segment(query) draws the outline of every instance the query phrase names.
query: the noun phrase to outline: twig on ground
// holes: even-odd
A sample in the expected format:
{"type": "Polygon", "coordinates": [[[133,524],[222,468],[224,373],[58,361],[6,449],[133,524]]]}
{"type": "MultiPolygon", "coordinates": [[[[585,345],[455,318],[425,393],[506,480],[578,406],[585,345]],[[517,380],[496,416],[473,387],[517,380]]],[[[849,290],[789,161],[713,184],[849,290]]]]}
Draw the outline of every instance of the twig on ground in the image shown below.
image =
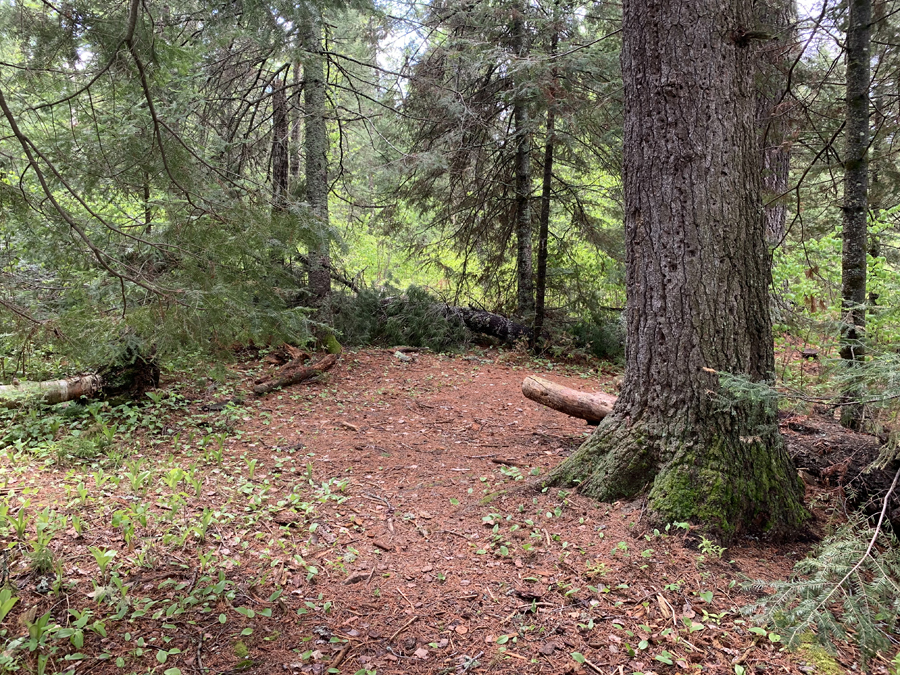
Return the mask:
{"type": "Polygon", "coordinates": [[[415,607],[414,605],[409,599],[402,591],[402,590],[397,589],[398,593],[403,597],[413,610],[414,611],[415,611],[415,607]]]}
{"type": "Polygon", "coordinates": [[[351,648],[351,643],[348,641],[346,645],[339,651],[329,664],[329,669],[336,669],[343,661],[351,648]]]}
{"type": "Polygon", "coordinates": [[[388,639],[388,643],[392,641],[404,630],[419,618],[418,616],[413,616],[388,639]]]}
{"type": "Polygon", "coordinates": [[[754,639],[752,644],[741,654],[732,660],[732,665],[736,665],[741,663],[746,660],[751,651],[757,647],[758,643],[758,639],[754,639]]]}

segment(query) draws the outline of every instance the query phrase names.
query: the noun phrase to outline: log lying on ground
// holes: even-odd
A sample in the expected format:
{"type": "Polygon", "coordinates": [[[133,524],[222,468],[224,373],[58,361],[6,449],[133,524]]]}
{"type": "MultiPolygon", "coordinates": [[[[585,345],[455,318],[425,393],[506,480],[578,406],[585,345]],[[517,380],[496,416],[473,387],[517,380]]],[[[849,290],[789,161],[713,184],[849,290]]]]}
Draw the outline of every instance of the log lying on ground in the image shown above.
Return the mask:
{"type": "Polygon", "coordinates": [[[448,306],[446,311],[461,318],[466,327],[471,331],[488,335],[498,338],[508,343],[514,343],[521,339],[530,339],[533,333],[530,327],[518,323],[504,316],[481,310],[460,307],[448,306]]]}
{"type": "MultiPolygon", "coordinates": [[[[530,340],[533,334],[532,329],[505,316],[478,309],[436,303],[433,307],[435,311],[448,318],[454,317],[460,320],[469,331],[486,335],[499,339],[508,344],[513,344],[522,339],[530,340]]],[[[381,302],[383,306],[387,306],[395,302],[402,301],[406,296],[384,298],[381,302]]]]}
{"type": "Polygon", "coordinates": [[[557,384],[536,376],[529,376],[523,381],[522,388],[523,395],[531,400],[571,416],[593,422],[598,422],[611,413],[617,397],[609,394],[583,392],[557,384]]]}
{"type": "Polygon", "coordinates": [[[275,375],[257,384],[253,389],[254,393],[258,395],[263,395],[275,389],[292,385],[314,377],[330,369],[338,361],[338,354],[328,354],[317,362],[307,365],[302,364],[302,358],[294,360],[285,366],[275,375]]]}
{"type": "Polygon", "coordinates": [[[54,404],[74,400],[83,396],[90,397],[98,393],[103,385],[103,380],[97,373],[58,380],[39,382],[27,382],[4,386],[0,386],[0,407],[17,408],[28,402],[39,401],[48,404],[54,404]]]}

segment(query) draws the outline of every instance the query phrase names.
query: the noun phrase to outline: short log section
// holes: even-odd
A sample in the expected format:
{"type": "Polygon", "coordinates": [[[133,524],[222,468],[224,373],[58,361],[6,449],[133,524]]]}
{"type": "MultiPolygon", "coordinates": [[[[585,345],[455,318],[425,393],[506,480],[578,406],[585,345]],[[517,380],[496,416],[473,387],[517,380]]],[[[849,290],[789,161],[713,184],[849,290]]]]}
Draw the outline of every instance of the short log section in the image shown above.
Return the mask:
{"type": "Polygon", "coordinates": [[[529,376],[523,381],[522,388],[523,395],[527,398],[540,404],[574,417],[586,420],[592,423],[597,423],[611,413],[617,397],[609,394],[583,392],[560,385],[536,376],[529,376]]]}
{"type": "Polygon", "coordinates": [[[99,392],[103,384],[103,380],[99,375],[90,374],[60,380],[37,382],[26,382],[19,384],[0,386],[0,406],[8,408],[17,408],[31,401],[39,401],[46,404],[54,404],[74,400],[83,396],[90,397],[99,392]]]}

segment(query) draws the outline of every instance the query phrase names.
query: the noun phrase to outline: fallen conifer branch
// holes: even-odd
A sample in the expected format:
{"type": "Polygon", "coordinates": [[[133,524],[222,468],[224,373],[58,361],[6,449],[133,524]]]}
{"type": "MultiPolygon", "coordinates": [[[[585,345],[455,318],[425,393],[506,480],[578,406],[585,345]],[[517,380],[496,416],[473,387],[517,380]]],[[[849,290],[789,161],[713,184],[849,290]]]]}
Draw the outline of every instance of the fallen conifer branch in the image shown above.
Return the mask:
{"type": "Polygon", "coordinates": [[[338,359],[338,354],[329,354],[318,361],[309,365],[303,365],[300,359],[291,362],[286,365],[275,375],[256,385],[253,390],[256,395],[263,395],[275,389],[286,387],[303,381],[319,375],[333,367],[338,359]]]}

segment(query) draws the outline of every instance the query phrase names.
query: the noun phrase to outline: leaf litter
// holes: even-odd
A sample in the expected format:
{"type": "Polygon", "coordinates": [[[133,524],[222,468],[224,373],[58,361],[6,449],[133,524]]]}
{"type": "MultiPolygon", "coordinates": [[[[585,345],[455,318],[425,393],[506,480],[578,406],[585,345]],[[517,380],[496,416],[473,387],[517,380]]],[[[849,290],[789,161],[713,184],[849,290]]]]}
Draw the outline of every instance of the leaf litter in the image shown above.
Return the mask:
{"type": "Polygon", "coordinates": [[[407,361],[386,350],[346,353],[332,370],[316,381],[255,398],[248,392],[264,361],[242,363],[240,384],[225,392],[173,380],[166,386],[182,398],[153,429],[138,430],[110,462],[66,464],[9,454],[2,466],[9,532],[3,566],[16,602],[0,599],[7,639],[24,636],[12,653],[21,665],[62,673],[394,673],[586,673],[766,670],[795,672],[803,666],[768,634],[762,638],[738,609],[750,600],[735,584],[746,578],[785,578],[804,549],[746,540],[726,550],[699,550],[687,527],[672,524],[666,531],[647,530],[641,500],[602,505],[567,490],[528,487],[582,443],[592,428],[523,398],[521,379],[536,372],[569,386],[590,390],[610,387],[615,373],[534,361],[514,353],[485,350],[476,358],[421,353],[407,361]],[[50,566],[42,575],[33,571],[42,531],[50,566]]]}

